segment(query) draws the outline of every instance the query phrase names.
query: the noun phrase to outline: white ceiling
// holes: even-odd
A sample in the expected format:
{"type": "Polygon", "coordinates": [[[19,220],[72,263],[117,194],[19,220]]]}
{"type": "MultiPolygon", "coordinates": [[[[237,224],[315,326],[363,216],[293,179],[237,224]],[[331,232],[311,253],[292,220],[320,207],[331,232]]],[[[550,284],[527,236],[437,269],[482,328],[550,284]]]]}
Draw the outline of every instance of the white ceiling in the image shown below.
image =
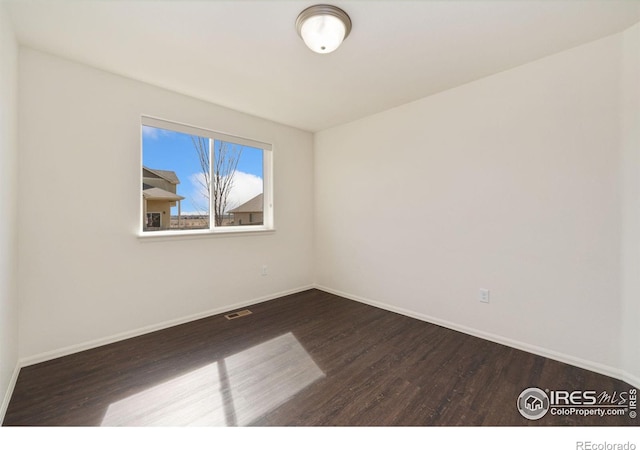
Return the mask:
{"type": "Polygon", "coordinates": [[[184,1],[6,0],[19,42],[25,45],[241,111],[306,130],[315,131],[357,119],[623,30],[640,20],[640,0],[438,1],[331,1],[349,14],[353,22],[352,34],[336,52],[326,55],[316,54],[307,49],[296,34],[295,20],[301,9],[321,1],[184,1]]]}

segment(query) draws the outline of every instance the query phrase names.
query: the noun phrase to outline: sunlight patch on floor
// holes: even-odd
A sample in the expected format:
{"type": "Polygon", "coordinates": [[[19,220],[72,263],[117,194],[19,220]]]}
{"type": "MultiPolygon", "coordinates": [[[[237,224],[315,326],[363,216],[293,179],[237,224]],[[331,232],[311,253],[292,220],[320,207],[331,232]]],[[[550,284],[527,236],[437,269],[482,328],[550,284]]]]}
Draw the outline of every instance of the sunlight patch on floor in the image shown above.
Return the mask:
{"type": "Polygon", "coordinates": [[[325,376],[291,332],[285,334],[180,376],[109,405],[101,426],[225,426],[246,425],[284,403],[310,384],[325,376]]]}

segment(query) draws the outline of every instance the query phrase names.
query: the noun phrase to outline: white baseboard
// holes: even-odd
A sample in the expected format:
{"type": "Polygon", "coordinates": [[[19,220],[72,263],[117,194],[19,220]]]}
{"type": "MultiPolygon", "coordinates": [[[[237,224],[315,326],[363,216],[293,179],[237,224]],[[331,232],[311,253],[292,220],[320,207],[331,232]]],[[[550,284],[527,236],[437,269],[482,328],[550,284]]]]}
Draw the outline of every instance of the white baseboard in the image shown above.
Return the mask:
{"type": "Polygon", "coordinates": [[[179,318],[121,333],[46,352],[27,357],[21,358],[18,363],[18,367],[25,367],[72,354],[142,335],[211,316],[232,311],[236,309],[286,296],[314,288],[314,285],[309,285],[241,302],[209,310],[199,313],[179,318]]]}
{"type": "Polygon", "coordinates": [[[0,406],[0,426],[4,421],[4,420],[9,404],[11,398],[14,390],[21,367],[19,363],[18,363],[15,368],[6,391],[1,405],[0,406]]]}
{"type": "Polygon", "coordinates": [[[624,381],[640,389],[640,378],[631,374],[615,368],[557,352],[461,325],[413,311],[347,293],[320,285],[314,284],[293,289],[237,303],[149,326],[78,344],[20,359],[15,369],[0,408],[0,423],[2,423],[19,374],[20,368],[90,349],[138,336],[207,317],[231,311],[240,308],[312,289],[317,289],[349,299],[414,318],[473,336],[562,362],[624,381]]]}
{"type": "Polygon", "coordinates": [[[640,379],[619,369],[598,363],[522,342],[458,324],[414,311],[401,308],[385,303],[372,300],[316,284],[316,289],[362,303],[400,314],[460,332],[530,353],[588,370],[621,380],[636,387],[640,387],[640,379]]]}

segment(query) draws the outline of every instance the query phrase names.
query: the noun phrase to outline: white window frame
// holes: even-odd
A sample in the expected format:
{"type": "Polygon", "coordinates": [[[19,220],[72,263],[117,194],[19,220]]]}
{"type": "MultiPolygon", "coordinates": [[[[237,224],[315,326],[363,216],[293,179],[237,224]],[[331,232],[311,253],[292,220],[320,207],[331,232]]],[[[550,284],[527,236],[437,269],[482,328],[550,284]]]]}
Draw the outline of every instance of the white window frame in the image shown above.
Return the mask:
{"type": "MultiPolygon", "coordinates": [[[[140,193],[140,224],[138,236],[144,238],[184,237],[193,236],[263,233],[275,231],[274,223],[273,192],[273,148],[272,144],[252,139],[232,135],[199,127],[148,116],[142,116],[140,127],[140,160],[139,171],[141,178],[138,186],[142,187],[143,145],[143,127],[146,126],[199,136],[211,139],[257,148],[263,151],[263,225],[223,226],[215,226],[213,203],[209,207],[209,229],[179,230],[144,231],[144,204],[140,193]]],[[[213,164],[213,155],[210,155],[210,160],[213,164]]],[[[209,201],[213,201],[211,194],[209,201]]]]}

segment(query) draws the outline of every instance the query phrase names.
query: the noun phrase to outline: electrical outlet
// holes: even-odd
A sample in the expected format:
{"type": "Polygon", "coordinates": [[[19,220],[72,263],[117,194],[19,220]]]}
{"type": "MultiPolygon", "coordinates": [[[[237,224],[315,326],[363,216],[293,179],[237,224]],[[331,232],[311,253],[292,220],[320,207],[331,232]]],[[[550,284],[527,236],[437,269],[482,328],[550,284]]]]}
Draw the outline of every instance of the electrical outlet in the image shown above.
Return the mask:
{"type": "Polygon", "coordinates": [[[262,265],[261,270],[261,276],[267,276],[268,274],[268,269],[267,265],[262,265]]]}
{"type": "Polygon", "coordinates": [[[479,301],[483,303],[489,303],[490,301],[490,291],[489,289],[481,288],[479,292],[479,301]]]}

